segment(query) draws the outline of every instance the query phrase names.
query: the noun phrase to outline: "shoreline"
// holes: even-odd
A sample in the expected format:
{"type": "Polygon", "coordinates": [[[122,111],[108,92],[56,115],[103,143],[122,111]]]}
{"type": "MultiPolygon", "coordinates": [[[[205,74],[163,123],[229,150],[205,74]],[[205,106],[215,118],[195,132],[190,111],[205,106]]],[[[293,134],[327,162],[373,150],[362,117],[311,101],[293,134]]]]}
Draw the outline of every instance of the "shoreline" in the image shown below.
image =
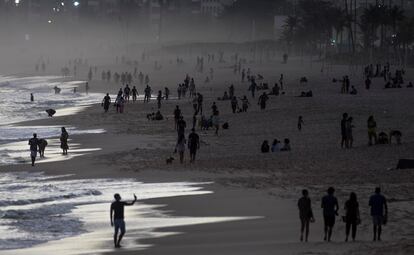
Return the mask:
{"type": "MultiPolygon", "coordinates": [[[[176,161],[170,166],[165,166],[165,158],[172,153],[175,137],[171,118],[173,106],[178,102],[184,109],[189,124],[190,102],[182,101],[166,102],[161,110],[167,109],[166,120],[160,123],[147,121],[144,116],[155,104],[128,104],[123,116],[112,112],[105,115],[98,103],[75,115],[23,122],[28,125],[61,123],[65,125],[72,123],[80,128],[91,128],[103,126],[107,133],[95,135],[73,135],[73,142],[104,149],[72,160],[42,164],[33,169],[23,165],[0,167],[1,172],[8,169],[12,171],[41,170],[48,174],[75,174],[76,178],[101,177],[119,178],[124,177],[135,177],[144,180],[194,180],[215,181],[214,188],[219,198],[207,200],[212,208],[207,208],[203,199],[191,198],[162,199],[153,202],[167,204],[166,211],[172,211],[177,215],[238,212],[260,212],[260,205],[269,217],[253,222],[238,222],[209,225],[172,228],[166,231],[182,232],[186,234],[144,241],[156,245],[142,254],[164,254],[173,247],[171,254],[189,254],[194,250],[198,254],[207,253],[216,243],[215,254],[266,254],[276,250],[283,254],[298,254],[309,251],[339,254],[368,254],[368,248],[374,254],[382,249],[401,250],[402,254],[409,254],[413,240],[408,228],[414,224],[410,220],[399,235],[400,222],[411,211],[414,199],[410,193],[413,174],[411,170],[387,171],[388,165],[400,157],[409,156],[414,149],[414,134],[409,131],[411,116],[405,120],[399,120],[400,126],[404,127],[404,144],[399,147],[395,145],[368,147],[358,140],[354,149],[348,151],[337,149],[336,134],[326,133],[334,128],[340,111],[352,100],[355,105],[348,105],[352,114],[361,119],[372,110],[378,117],[384,109],[373,109],[377,101],[390,110],[384,118],[388,118],[402,109],[390,103],[389,97],[380,97],[386,92],[373,89],[372,109],[365,103],[369,100],[359,96],[354,99],[343,98],[335,95],[330,100],[319,97],[321,101],[294,99],[290,96],[301,87],[290,89],[289,97],[273,99],[269,112],[262,112],[252,105],[252,112],[242,115],[231,115],[226,102],[219,102],[224,118],[231,123],[231,131],[224,131],[218,139],[209,132],[201,132],[203,145],[199,160],[193,165],[186,163],[183,167],[176,161]],[[364,210],[364,222],[360,229],[363,241],[352,244],[343,243],[343,225],[339,222],[332,245],[320,242],[322,221],[319,211],[319,198],[330,184],[340,187],[338,191],[341,207],[350,191],[357,190],[364,210]],[[383,244],[369,243],[371,225],[366,210],[366,200],[374,186],[379,184],[386,188],[388,198],[393,200],[390,206],[396,211],[395,219],[385,231],[383,244]],[[310,190],[318,220],[312,227],[311,243],[302,245],[298,242],[299,232],[295,201],[303,186],[310,190]],[[290,137],[295,145],[293,152],[286,154],[270,155],[254,154],[255,149],[263,139],[268,139],[274,135],[290,137]],[[289,128],[301,112],[306,112],[307,121],[302,134],[293,133],[289,128]],[[291,225],[281,228],[288,238],[281,243],[275,242],[278,227],[283,225],[285,220],[291,225]],[[292,116],[285,119],[279,117],[288,107],[292,107],[292,116]],[[318,121],[325,130],[307,131],[318,121]],[[286,208],[277,219],[276,214],[280,209],[276,203],[280,203],[286,208]],[[259,235],[242,235],[243,230],[249,230],[259,235]],[[265,202],[253,209],[255,200],[265,202]],[[324,118],[312,113],[318,111],[324,112],[324,118]],[[263,128],[262,133],[254,133],[261,124],[263,128]],[[313,148],[303,144],[316,144],[321,148],[313,148]],[[335,108],[332,114],[323,110],[335,108]]],[[[319,89],[325,93],[332,93],[331,85],[319,77],[323,82],[319,89]]],[[[208,97],[206,105],[211,103],[223,91],[217,90],[208,97]]],[[[366,136],[363,127],[358,127],[354,135],[361,139],[366,136]]],[[[402,105],[413,97],[392,90],[402,98],[402,105]]],[[[135,252],[122,250],[122,254],[136,254],[135,252]]],[[[213,88],[221,84],[211,84],[213,88]]],[[[381,124],[394,124],[389,121],[381,124]]]]}

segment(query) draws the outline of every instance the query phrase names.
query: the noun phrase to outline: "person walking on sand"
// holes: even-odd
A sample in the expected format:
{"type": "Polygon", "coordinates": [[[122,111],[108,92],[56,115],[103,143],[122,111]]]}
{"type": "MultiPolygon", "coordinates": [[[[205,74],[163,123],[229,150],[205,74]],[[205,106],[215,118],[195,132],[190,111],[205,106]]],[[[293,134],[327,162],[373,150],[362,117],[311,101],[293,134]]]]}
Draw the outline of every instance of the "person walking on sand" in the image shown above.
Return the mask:
{"type": "Polygon", "coordinates": [[[29,140],[28,145],[30,146],[31,158],[31,165],[34,166],[37,155],[38,148],[39,142],[38,138],[36,133],[34,133],[32,138],[29,140]]]}
{"type": "Polygon", "coordinates": [[[311,200],[309,196],[308,190],[304,189],[303,191],[302,189],[302,197],[298,200],[299,218],[300,216],[301,226],[301,233],[300,240],[302,243],[304,233],[305,231],[305,242],[309,241],[308,240],[309,232],[309,224],[314,221],[314,218],[312,209],[311,204],[311,200]]]}
{"type": "Polygon", "coordinates": [[[134,87],[133,85],[132,91],[131,89],[132,95],[132,99],[134,103],[136,101],[138,96],[138,92],[135,85],[134,87]]]}
{"type": "Polygon", "coordinates": [[[177,130],[178,136],[183,135],[185,135],[186,123],[183,116],[180,116],[177,124],[177,130]]]}
{"type": "Polygon", "coordinates": [[[67,152],[69,148],[68,144],[68,140],[69,136],[67,131],[66,131],[65,127],[62,127],[61,130],[61,134],[60,138],[61,146],[60,146],[63,151],[62,155],[66,155],[69,153],[67,152]]]}
{"type": "Polygon", "coordinates": [[[359,202],[358,204],[356,193],[352,192],[351,191],[349,200],[347,200],[344,207],[346,214],[345,213],[346,232],[346,236],[345,243],[346,241],[347,243],[350,232],[352,226],[352,240],[355,241],[357,229],[357,225],[360,223],[359,202]]]}
{"type": "Polygon", "coordinates": [[[353,129],[355,126],[353,124],[353,118],[351,117],[349,117],[346,122],[345,124],[346,140],[346,148],[352,148],[353,144],[353,129]]]}
{"type": "Polygon", "coordinates": [[[249,88],[249,90],[251,91],[251,95],[253,99],[255,96],[255,92],[257,88],[257,85],[254,79],[251,80],[251,84],[249,88]]]}
{"type": "Polygon", "coordinates": [[[163,98],[161,89],[158,93],[157,98],[157,103],[158,111],[161,107],[161,102],[163,98]]]}
{"type": "Polygon", "coordinates": [[[218,133],[220,125],[219,111],[218,110],[214,110],[216,111],[213,111],[212,121],[213,125],[215,128],[215,135],[218,136],[218,133]]]}
{"type": "Polygon", "coordinates": [[[242,99],[242,112],[247,112],[248,107],[250,104],[246,96],[245,95],[242,99]]]}
{"type": "Polygon", "coordinates": [[[233,114],[236,113],[236,112],[238,108],[238,101],[236,97],[237,96],[233,96],[231,99],[231,106],[233,114]]]}
{"type": "Polygon", "coordinates": [[[322,198],[321,207],[322,209],[323,207],[324,228],[324,241],[328,241],[329,242],[331,241],[332,231],[335,224],[335,219],[338,214],[338,212],[339,208],[337,199],[334,195],[335,190],[333,187],[329,187],[327,191],[328,194],[322,198]]]}
{"type": "Polygon", "coordinates": [[[175,126],[175,130],[178,130],[178,122],[180,118],[181,114],[181,111],[178,105],[176,105],[176,107],[174,111],[174,116],[175,126]]]}
{"type": "Polygon", "coordinates": [[[115,101],[117,113],[123,113],[124,109],[125,100],[123,96],[121,95],[123,94],[117,96],[116,101],[115,101]]]}
{"type": "Polygon", "coordinates": [[[109,107],[111,103],[111,96],[110,98],[109,94],[108,92],[104,98],[103,97],[102,105],[104,109],[105,113],[107,113],[109,109],[109,107]]]}
{"type": "Polygon", "coordinates": [[[176,154],[178,151],[180,159],[180,163],[183,164],[184,162],[184,158],[185,148],[186,140],[184,134],[179,134],[176,145],[175,150],[176,154]]]}
{"type": "Polygon", "coordinates": [[[267,94],[265,93],[267,92],[263,92],[263,94],[259,97],[258,104],[259,105],[260,105],[261,110],[265,110],[266,106],[266,104],[269,98],[267,94]]]}
{"type": "Polygon", "coordinates": [[[304,125],[303,117],[301,116],[298,117],[298,122],[297,126],[299,131],[301,131],[302,127],[303,123],[304,125]]]}
{"type": "Polygon", "coordinates": [[[373,138],[374,140],[374,144],[377,144],[377,137],[376,130],[377,126],[376,121],[375,121],[373,116],[370,116],[367,121],[368,133],[369,142],[369,146],[373,145],[372,140],[373,138]]]}
{"type": "Polygon", "coordinates": [[[284,90],[284,76],[285,75],[281,74],[279,80],[279,82],[281,90],[284,90]]]}
{"type": "Polygon", "coordinates": [[[121,201],[121,197],[118,193],[113,195],[115,200],[111,205],[110,210],[110,216],[111,226],[114,227],[114,247],[117,248],[121,248],[120,244],[122,239],[125,234],[126,230],[125,228],[124,213],[124,207],[134,205],[137,200],[137,198],[135,194],[134,195],[134,201],[130,202],[121,201]],[[119,236],[118,237],[119,230],[120,232],[119,236]]]}
{"type": "Polygon", "coordinates": [[[192,128],[191,133],[188,138],[188,148],[190,152],[190,162],[193,163],[195,162],[196,157],[196,153],[200,148],[199,135],[196,133],[194,128],[192,128]]]}
{"type": "Polygon", "coordinates": [[[371,214],[373,222],[373,241],[381,241],[382,225],[385,225],[387,221],[388,215],[388,210],[386,198],[381,194],[381,190],[379,186],[375,190],[375,194],[371,196],[369,201],[369,205],[371,208],[371,214]]]}
{"type": "Polygon", "coordinates": [[[346,124],[348,119],[348,115],[347,113],[343,113],[343,117],[341,121],[341,148],[343,148],[347,145],[346,128],[346,124]]]}

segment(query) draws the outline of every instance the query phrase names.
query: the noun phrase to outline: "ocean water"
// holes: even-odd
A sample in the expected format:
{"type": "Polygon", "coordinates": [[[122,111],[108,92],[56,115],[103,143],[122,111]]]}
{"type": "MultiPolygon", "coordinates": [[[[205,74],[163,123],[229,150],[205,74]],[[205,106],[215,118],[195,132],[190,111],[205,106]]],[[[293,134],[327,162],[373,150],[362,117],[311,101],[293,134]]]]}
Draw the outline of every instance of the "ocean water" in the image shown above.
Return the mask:
{"type": "MultiPolygon", "coordinates": [[[[61,157],[59,145],[57,138],[60,134],[60,126],[19,126],[15,124],[19,122],[44,118],[48,118],[47,114],[45,110],[51,108],[57,111],[56,116],[60,116],[73,114],[84,109],[92,104],[101,102],[104,95],[99,93],[73,93],[73,88],[78,86],[82,87],[86,83],[83,81],[65,81],[61,78],[56,76],[42,76],[26,77],[0,76],[0,165],[18,163],[27,163],[30,159],[28,149],[27,140],[31,138],[33,133],[37,133],[39,138],[47,138],[49,144],[46,150],[46,158],[38,161],[41,162],[48,162],[52,160],[63,160],[78,156],[91,151],[97,150],[97,148],[81,148],[79,144],[71,146],[72,155],[65,157],[61,157]],[[56,86],[62,89],[60,94],[55,94],[53,88],[56,86]],[[34,102],[30,102],[30,93],[34,94],[34,102]]],[[[77,134],[93,134],[106,132],[103,129],[81,130],[75,127],[66,127],[70,135],[77,134]]]]}
{"type": "MultiPolygon", "coordinates": [[[[139,197],[139,201],[152,198],[208,194],[212,193],[200,187],[201,183],[186,183],[182,182],[170,183],[144,183],[131,179],[90,179],[72,180],[62,179],[69,176],[46,176],[41,173],[1,173],[0,178],[0,250],[19,249],[29,247],[50,241],[76,236],[93,231],[96,226],[85,228],[85,220],[96,223],[101,219],[110,237],[109,216],[109,206],[113,199],[113,194],[118,192],[127,199],[131,199],[134,192],[139,197]],[[98,213],[98,217],[93,217],[93,212],[98,213]]],[[[151,217],[161,217],[162,213],[157,211],[156,206],[142,205],[137,205],[140,210],[140,218],[151,217]]]]}
{"type": "Polygon", "coordinates": [[[90,93],[87,95],[84,93],[73,93],[73,88],[79,86],[81,91],[86,81],[62,81],[61,77],[52,76],[18,77],[8,76],[0,76],[0,115],[1,125],[42,118],[48,118],[45,110],[50,108],[57,109],[56,117],[63,114],[71,114],[84,107],[101,101],[104,94],[96,93],[90,93]],[[56,86],[62,89],[60,94],[55,94],[53,88],[56,86]],[[34,93],[34,102],[30,102],[30,93],[34,93]],[[58,111],[64,108],[72,108],[72,110],[58,111]]]}

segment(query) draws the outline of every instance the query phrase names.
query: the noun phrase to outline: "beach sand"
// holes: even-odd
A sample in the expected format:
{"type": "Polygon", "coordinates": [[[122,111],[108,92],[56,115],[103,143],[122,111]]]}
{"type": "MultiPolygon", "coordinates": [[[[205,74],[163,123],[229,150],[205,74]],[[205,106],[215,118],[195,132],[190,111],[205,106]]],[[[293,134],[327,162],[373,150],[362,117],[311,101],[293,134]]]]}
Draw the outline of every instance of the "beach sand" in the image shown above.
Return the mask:
{"type": "MultiPolygon", "coordinates": [[[[242,84],[226,65],[215,66],[215,77],[209,85],[201,83],[206,74],[196,76],[197,89],[205,96],[204,111],[210,115],[212,102],[216,101],[220,112],[220,121],[229,123],[229,130],[219,130],[219,136],[215,136],[213,131],[198,131],[201,139],[201,146],[196,163],[190,165],[187,154],[185,165],[180,165],[174,151],[176,135],[174,129],[173,110],[176,104],[180,104],[187,123],[187,128],[191,126],[192,105],[190,99],[164,101],[161,110],[166,119],[162,121],[148,121],[145,115],[156,110],[156,100],[146,105],[141,102],[126,104],[125,114],[116,114],[113,108],[106,115],[98,104],[74,115],[21,123],[21,125],[69,125],[88,129],[103,128],[107,133],[72,136],[70,143],[77,143],[82,147],[103,149],[66,161],[42,163],[33,168],[28,165],[1,166],[0,171],[42,171],[50,175],[74,174],[74,178],[112,178],[133,177],[140,181],[154,182],[173,181],[211,181],[215,183],[206,188],[215,192],[210,195],[159,199],[144,203],[165,204],[164,210],[175,216],[220,216],[261,217],[256,219],[162,229],[158,231],[177,232],[181,234],[140,241],[152,246],[148,249],[136,251],[126,249],[114,250],[113,254],[338,254],[412,254],[414,250],[414,181],[414,170],[391,170],[401,158],[414,158],[414,89],[407,88],[384,90],[382,79],[374,79],[371,91],[365,91],[360,70],[353,75],[347,66],[336,66],[330,71],[321,73],[319,65],[302,64],[298,59],[288,65],[252,65],[252,72],[264,75],[270,86],[277,81],[280,73],[284,73],[286,82],[286,95],[270,98],[267,110],[260,110],[256,99],[251,99],[247,91],[248,83],[242,84]],[[357,242],[344,243],[345,235],[344,225],[338,217],[331,244],[322,242],[323,230],[320,200],[329,186],[335,186],[340,206],[340,216],[343,212],[343,206],[351,191],[357,192],[361,210],[362,222],[358,231],[357,242]],[[368,200],[376,186],[381,186],[384,194],[389,199],[389,221],[383,232],[383,243],[373,243],[371,233],[371,219],[369,215],[368,200]],[[311,225],[310,243],[299,243],[299,222],[296,202],[303,188],[309,189],[317,222],[311,225]],[[378,125],[378,131],[402,130],[402,144],[368,146],[366,122],[369,115],[374,115],[378,125]],[[232,114],[229,101],[217,101],[232,82],[235,86],[235,93],[239,96],[248,95],[251,105],[247,113],[232,114]],[[348,112],[354,119],[354,148],[347,150],[340,148],[340,120],[343,112],[348,112]],[[275,139],[290,138],[292,151],[266,154],[260,153],[260,146],[264,139],[271,142],[275,139]],[[355,85],[359,92],[356,96],[339,94],[341,84],[332,82],[332,78],[339,78],[347,74],[351,76],[351,85],[355,85]],[[315,95],[311,98],[300,98],[294,96],[311,89],[315,95]],[[296,129],[298,115],[302,115],[305,123],[301,132],[296,129]],[[308,76],[308,85],[299,85],[300,76],[308,76]],[[165,159],[171,156],[176,158],[172,165],[166,165],[165,159]]],[[[182,79],[187,71],[172,67],[150,75],[154,91],[162,89],[167,83],[174,96],[174,84],[182,79]]],[[[96,81],[91,83],[92,91],[115,93],[119,86],[96,81]]],[[[414,80],[413,69],[408,69],[407,80],[414,80]]],[[[60,241],[61,246],[71,242],[65,239],[60,241]]],[[[106,235],[110,236],[112,230],[108,227],[106,235]]],[[[53,242],[40,245],[47,248],[53,242]]],[[[29,249],[26,254],[36,254],[29,249]]],[[[59,245],[53,247],[58,250],[59,245]]]]}

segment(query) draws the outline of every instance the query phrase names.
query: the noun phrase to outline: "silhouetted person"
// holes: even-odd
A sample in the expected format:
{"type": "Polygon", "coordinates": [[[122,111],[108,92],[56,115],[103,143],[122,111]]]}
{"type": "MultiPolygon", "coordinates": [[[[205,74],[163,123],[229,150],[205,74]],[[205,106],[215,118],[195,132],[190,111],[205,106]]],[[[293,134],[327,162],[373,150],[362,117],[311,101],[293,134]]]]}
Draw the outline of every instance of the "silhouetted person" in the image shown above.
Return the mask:
{"type": "Polygon", "coordinates": [[[236,97],[237,96],[233,96],[231,99],[231,104],[232,112],[235,113],[236,113],[236,111],[238,107],[238,101],[236,97]]]}
{"type": "Polygon", "coordinates": [[[89,88],[89,84],[90,83],[86,82],[85,87],[85,91],[86,95],[88,95],[90,87],[89,88]]]}
{"type": "Polygon", "coordinates": [[[169,99],[170,91],[166,86],[164,92],[165,96],[165,100],[168,100],[169,99]]]}
{"type": "Polygon", "coordinates": [[[33,102],[34,101],[34,97],[33,93],[30,93],[30,101],[33,102]]]}
{"type": "Polygon", "coordinates": [[[47,113],[49,117],[53,117],[53,115],[57,112],[53,109],[47,109],[46,112],[47,113]]]}
{"type": "Polygon", "coordinates": [[[120,248],[121,246],[120,244],[123,237],[126,231],[125,229],[124,212],[124,207],[133,205],[137,200],[137,198],[135,194],[134,195],[134,200],[131,202],[127,202],[121,201],[121,197],[118,193],[114,195],[115,200],[111,205],[110,210],[110,214],[111,226],[114,227],[114,244],[115,248],[120,248]],[[120,235],[118,236],[119,231],[120,231],[120,235]]]}
{"type": "Polygon", "coordinates": [[[44,158],[44,155],[45,149],[48,144],[46,140],[44,139],[39,139],[38,141],[38,145],[40,158],[44,158]]]}
{"type": "Polygon", "coordinates": [[[178,121],[177,124],[177,128],[178,136],[183,135],[185,135],[186,123],[183,117],[184,116],[180,116],[178,121]]]}
{"type": "Polygon", "coordinates": [[[348,115],[347,113],[343,113],[343,117],[341,121],[341,148],[342,148],[347,145],[346,127],[346,123],[348,119],[348,115]]]}
{"type": "Polygon", "coordinates": [[[162,92],[161,89],[158,93],[157,98],[157,106],[159,110],[161,107],[161,102],[163,98],[162,96],[162,92]]]}
{"type": "Polygon", "coordinates": [[[176,105],[176,107],[174,111],[174,116],[175,126],[175,130],[178,130],[178,122],[180,118],[181,114],[181,111],[178,105],[176,105]]]}
{"type": "Polygon", "coordinates": [[[61,146],[60,146],[63,151],[62,155],[66,155],[69,153],[67,152],[69,148],[68,144],[68,140],[69,136],[67,131],[66,131],[65,127],[62,127],[61,130],[61,134],[60,138],[61,146]]]}
{"type": "Polygon", "coordinates": [[[38,138],[37,140],[37,135],[38,134],[34,133],[32,138],[29,140],[28,144],[30,147],[31,154],[31,158],[32,166],[34,166],[37,155],[38,148],[39,142],[38,138]]]}
{"type": "Polygon", "coordinates": [[[263,92],[263,93],[259,98],[258,103],[260,106],[261,110],[264,110],[266,108],[266,104],[269,98],[267,94],[265,93],[267,92],[263,92]]]}
{"type": "Polygon", "coordinates": [[[370,145],[372,145],[372,139],[374,139],[374,142],[376,145],[377,141],[377,137],[376,130],[377,126],[376,121],[375,121],[373,116],[370,116],[367,121],[368,132],[369,144],[370,145]]]}
{"type": "Polygon", "coordinates": [[[270,151],[270,147],[268,141],[266,140],[264,140],[261,146],[261,152],[264,153],[268,153],[270,151]]]}
{"type": "Polygon", "coordinates": [[[335,190],[333,187],[329,187],[327,191],[328,194],[322,198],[321,207],[322,209],[323,207],[324,228],[324,240],[330,242],[332,234],[332,230],[335,224],[335,218],[338,214],[338,212],[339,208],[337,199],[334,195],[335,190]]]}
{"type": "Polygon", "coordinates": [[[345,243],[346,241],[347,243],[351,228],[352,228],[352,240],[355,241],[356,236],[357,226],[360,222],[359,203],[358,203],[356,194],[353,191],[350,195],[349,201],[348,199],[345,203],[345,204],[344,208],[346,213],[345,215],[346,229],[346,236],[345,243]]]}
{"type": "Polygon", "coordinates": [[[190,162],[192,163],[195,161],[197,149],[198,151],[200,148],[199,135],[196,133],[194,128],[190,131],[192,131],[188,138],[188,147],[190,151],[190,162]]]}
{"type": "Polygon", "coordinates": [[[257,88],[257,85],[254,79],[252,79],[251,84],[249,88],[249,89],[251,92],[252,97],[254,98],[255,96],[255,92],[257,88]]]}
{"type": "Polygon", "coordinates": [[[375,194],[371,196],[369,201],[369,205],[371,208],[371,214],[373,222],[373,241],[381,241],[382,224],[386,224],[386,223],[388,215],[388,211],[386,199],[381,193],[381,190],[378,186],[375,190],[375,194]]]}
{"type": "Polygon", "coordinates": [[[242,99],[242,112],[247,112],[248,107],[250,104],[246,96],[245,95],[242,99]]]}
{"type": "Polygon", "coordinates": [[[177,142],[175,150],[175,152],[179,152],[180,162],[182,165],[184,162],[184,156],[186,140],[184,134],[180,133],[178,136],[177,142]]]}
{"type": "Polygon", "coordinates": [[[351,117],[349,117],[346,122],[346,147],[348,148],[352,148],[353,146],[353,129],[355,126],[353,124],[353,118],[351,117]]]}
{"type": "Polygon", "coordinates": [[[311,204],[311,200],[308,195],[308,190],[304,189],[303,191],[302,189],[302,196],[298,201],[298,203],[299,215],[301,223],[301,232],[300,241],[303,241],[303,235],[305,231],[305,242],[309,241],[308,240],[309,232],[309,223],[314,220],[313,212],[312,209],[311,204]]]}
{"type": "Polygon", "coordinates": [[[104,109],[105,113],[108,112],[109,107],[111,102],[111,99],[108,92],[104,98],[103,97],[102,105],[104,109]]]}
{"type": "Polygon", "coordinates": [[[132,91],[131,89],[133,102],[135,102],[136,101],[138,96],[138,92],[135,85],[134,87],[133,85],[132,91]]]}
{"type": "Polygon", "coordinates": [[[367,77],[365,81],[365,86],[367,90],[369,90],[372,82],[371,81],[369,77],[367,77]]]}
{"type": "Polygon", "coordinates": [[[303,118],[304,117],[300,116],[298,118],[298,125],[297,123],[298,127],[298,130],[301,131],[302,127],[303,123],[304,124],[303,118]]]}

